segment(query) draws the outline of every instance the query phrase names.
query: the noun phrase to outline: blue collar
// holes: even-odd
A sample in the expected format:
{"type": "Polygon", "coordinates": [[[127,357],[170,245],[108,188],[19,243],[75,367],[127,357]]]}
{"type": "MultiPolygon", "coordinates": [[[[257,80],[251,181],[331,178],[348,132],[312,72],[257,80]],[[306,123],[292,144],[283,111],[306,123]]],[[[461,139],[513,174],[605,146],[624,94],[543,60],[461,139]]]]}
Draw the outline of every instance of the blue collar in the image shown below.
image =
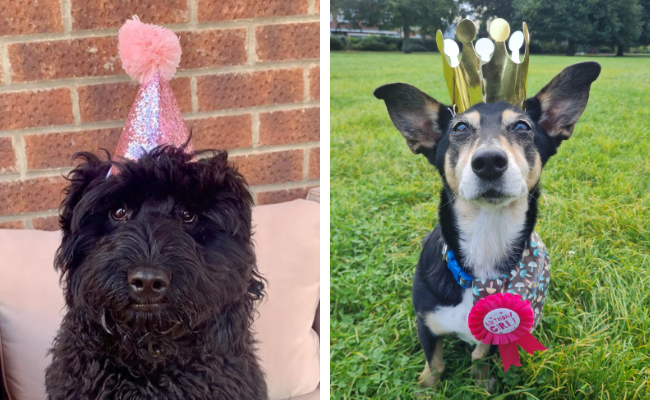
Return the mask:
{"type": "Polygon", "coordinates": [[[463,270],[459,265],[452,250],[448,249],[445,243],[443,251],[443,257],[447,262],[447,268],[452,272],[453,276],[456,281],[462,288],[467,289],[472,287],[472,282],[474,278],[463,270]]]}

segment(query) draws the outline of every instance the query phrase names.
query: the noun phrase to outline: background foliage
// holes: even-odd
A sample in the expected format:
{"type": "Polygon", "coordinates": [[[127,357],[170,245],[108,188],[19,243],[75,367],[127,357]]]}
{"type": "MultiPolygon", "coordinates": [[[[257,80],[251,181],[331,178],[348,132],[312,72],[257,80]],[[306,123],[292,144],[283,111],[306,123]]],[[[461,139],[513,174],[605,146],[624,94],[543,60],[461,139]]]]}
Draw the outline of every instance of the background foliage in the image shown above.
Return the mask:
{"type": "MultiPolygon", "coordinates": [[[[453,0],[334,0],[331,4],[331,11],[336,14],[342,14],[354,29],[363,26],[378,26],[384,29],[402,28],[404,41],[410,38],[403,32],[411,32],[414,26],[422,37],[433,37],[438,29],[444,30],[455,21],[469,15],[475,15],[482,21],[480,35],[486,36],[487,20],[494,17],[501,17],[510,22],[513,27],[520,27],[522,21],[526,21],[531,31],[532,38],[539,43],[558,42],[566,43],[565,51],[569,55],[573,55],[579,45],[607,47],[609,51],[615,48],[618,56],[636,46],[650,46],[650,0],[469,0],[461,5],[453,0]]],[[[403,51],[408,52],[408,42],[403,51]]]]}

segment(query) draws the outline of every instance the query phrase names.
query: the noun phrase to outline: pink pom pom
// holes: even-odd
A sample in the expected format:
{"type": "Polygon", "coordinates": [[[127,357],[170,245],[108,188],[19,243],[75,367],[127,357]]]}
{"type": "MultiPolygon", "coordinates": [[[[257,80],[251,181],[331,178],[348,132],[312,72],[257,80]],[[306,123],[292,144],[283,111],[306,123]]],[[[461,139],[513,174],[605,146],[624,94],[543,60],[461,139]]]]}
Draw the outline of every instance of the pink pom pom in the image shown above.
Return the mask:
{"type": "Polygon", "coordinates": [[[155,25],[142,23],[136,15],[132,19],[127,21],[118,32],[119,46],[119,54],[124,70],[135,80],[142,84],[150,82],[157,73],[165,80],[169,80],[173,77],[180,62],[181,50],[179,39],[171,30],[155,25]]]}

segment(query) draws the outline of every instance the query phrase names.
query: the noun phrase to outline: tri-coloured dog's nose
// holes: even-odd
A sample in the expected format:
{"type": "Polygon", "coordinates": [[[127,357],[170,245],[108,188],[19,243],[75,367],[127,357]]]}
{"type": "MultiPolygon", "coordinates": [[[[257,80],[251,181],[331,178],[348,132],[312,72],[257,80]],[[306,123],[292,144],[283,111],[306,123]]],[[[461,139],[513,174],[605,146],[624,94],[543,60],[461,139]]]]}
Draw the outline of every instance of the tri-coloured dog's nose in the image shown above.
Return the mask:
{"type": "Polygon", "coordinates": [[[150,268],[137,268],[130,271],[127,278],[131,291],[140,299],[148,301],[156,301],[163,297],[167,290],[170,284],[170,278],[168,274],[163,271],[150,268]]]}
{"type": "Polygon", "coordinates": [[[472,168],[476,175],[485,180],[494,180],[502,176],[507,169],[508,165],[508,160],[507,155],[503,150],[497,149],[483,149],[476,152],[472,158],[471,163],[472,168]]]}

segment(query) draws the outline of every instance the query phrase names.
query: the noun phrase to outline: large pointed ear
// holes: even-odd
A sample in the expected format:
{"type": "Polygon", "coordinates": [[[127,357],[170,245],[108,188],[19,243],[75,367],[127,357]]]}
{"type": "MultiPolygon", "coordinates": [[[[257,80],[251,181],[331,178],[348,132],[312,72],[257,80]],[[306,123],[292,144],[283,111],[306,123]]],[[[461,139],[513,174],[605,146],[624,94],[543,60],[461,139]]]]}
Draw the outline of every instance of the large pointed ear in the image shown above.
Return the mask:
{"type": "Polygon", "coordinates": [[[443,105],[414,86],[403,83],[391,83],[378,88],[373,92],[376,98],[384,100],[390,117],[395,126],[406,140],[411,151],[416,154],[435,148],[452,116],[451,112],[443,105]]]}
{"type": "Polygon", "coordinates": [[[591,82],[595,81],[600,74],[601,66],[595,62],[582,62],[568,67],[563,70],[555,77],[533,98],[526,100],[527,111],[537,119],[538,124],[550,136],[562,140],[569,139],[579,118],[585,110],[588,101],[591,82]]]}

